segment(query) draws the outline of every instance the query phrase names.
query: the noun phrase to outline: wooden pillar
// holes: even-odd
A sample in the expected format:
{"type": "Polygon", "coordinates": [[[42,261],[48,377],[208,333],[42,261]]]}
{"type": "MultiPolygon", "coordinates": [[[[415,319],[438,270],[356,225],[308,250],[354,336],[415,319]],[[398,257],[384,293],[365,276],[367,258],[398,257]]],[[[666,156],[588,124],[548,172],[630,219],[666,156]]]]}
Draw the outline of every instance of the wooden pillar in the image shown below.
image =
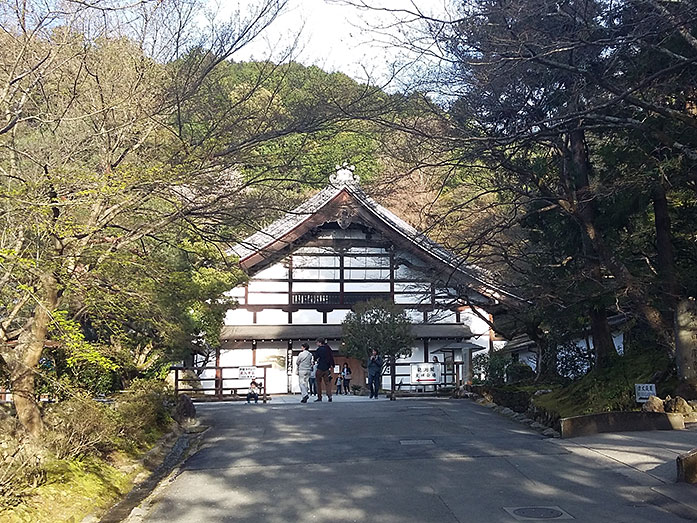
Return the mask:
{"type": "Polygon", "coordinates": [[[254,340],[252,342],[252,366],[256,366],[256,356],[257,342],[258,341],[254,340]]]}
{"type": "Polygon", "coordinates": [[[339,292],[339,303],[344,305],[344,293],[345,271],[345,266],[344,251],[342,248],[339,252],[339,285],[340,283],[339,292]]]}
{"type": "Polygon", "coordinates": [[[215,361],[216,361],[215,367],[216,365],[215,376],[215,391],[218,399],[222,399],[223,390],[222,371],[220,364],[220,349],[218,346],[216,349],[215,361]]]}
{"type": "Polygon", "coordinates": [[[179,369],[175,367],[174,372],[174,391],[175,397],[178,396],[179,390],[179,369]]]}
{"type": "Polygon", "coordinates": [[[263,395],[262,397],[263,403],[267,403],[267,368],[265,365],[263,368],[263,385],[262,383],[263,389],[263,395]]]}
{"type": "Polygon", "coordinates": [[[390,299],[394,304],[395,298],[395,265],[394,246],[390,246],[389,252],[389,256],[390,276],[389,274],[390,282],[390,299]]]}
{"type": "Polygon", "coordinates": [[[429,362],[429,355],[430,357],[429,350],[429,340],[426,338],[423,339],[424,357],[424,362],[427,363],[429,362]]]}
{"type": "Polygon", "coordinates": [[[473,375],[472,362],[472,349],[467,349],[466,352],[466,364],[465,362],[466,367],[465,372],[463,376],[465,383],[469,385],[472,384],[473,375]]]}
{"type": "Polygon", "coordinates": [[[396,358],[394,355],[390,357],[391,389],[390,400],[393,401],[395,400],[396,378],[396,358]]]}
{"type": "Polygon", "coordinates": [[[293,362],[293,341],[289,340],[287,344],[286,363],[287,385],[287,393],[291,393],[292,391],[293,362]]]}
{"type": "Polygon", "coordinates": [[[292,305],[293,307],[293,258],[291,254],[288,261],[288,301],[288,324],[292,324],[293,322],[292,316],[293,312],[292,305]]]}

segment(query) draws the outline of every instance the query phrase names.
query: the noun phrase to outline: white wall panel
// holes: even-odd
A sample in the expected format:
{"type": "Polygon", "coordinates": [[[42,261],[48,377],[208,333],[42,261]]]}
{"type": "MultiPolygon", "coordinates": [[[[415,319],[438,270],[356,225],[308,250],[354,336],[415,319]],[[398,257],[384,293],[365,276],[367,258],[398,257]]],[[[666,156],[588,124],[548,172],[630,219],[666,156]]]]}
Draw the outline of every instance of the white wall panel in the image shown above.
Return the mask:
{"type": "Polygon", "coordinates": [[[247,310],[242,308],[236,309],[231,309],[226,312],[225,319],[225,325],[251,325],[253,322],[253,313],[247,310]]]}
{"type": "Polygon", "coordinates": [[[454,311],[446,310],[436,310],[428,313],[428,323],[438,323],[449,324],[456,323],[456,315],[454,311]]]}
{"type": "Polygon", "coordinates": [[[335,310],[327,313],[327,323],[332,324],[338,324],[342,323],[348,313],[348,310],[335,310]]]}
{"type": "Polygon", "coordinates": [[[249,292],[261,292],[259,291],[268,292],[288,292],[289,287],[287,282],[279,282],[257,281],[253,280],[248,283],[249,292]]]}
{"type": "Polygon", "coordinates": [[[400,304],[427,304],[431,303],[431,294],[422,294],[410,293],[408,294],[395,294],[395,303],[400,304]]]}
{"type": "Polygon", "coordinates": [[[254,278],[273,279],[288,279],[288,268],[282,263],[278,263],[267,268],[261,271],[254,276],[254,278]]]}
{"type": "Polygon", "coordinates": [[[268,325],[288,325],[288,313],[279,309],[263,309],[257,313],[257,324],[268,325]]]}
{"type": "Polygon", "coordinates": [[[248,300],[248,305],[288,305],[288,294],[262,293],[249,293],[248,300]]]}
{"type": "Polygon", "coordinates": [[[317,310],[309,309],[302,309],[292,313],[293,324],[319,324],[323,323],[323,314],[317,310]]]}
{"type": "Polygon", "coordinates": [[[346,282],[344,285],[345,292],[390,292],[390,287],[389,282],[381,283],[383,282],[346,282]]]}
{"type": "Polygon", "coordinates": [[[293,292],[340,292],[340,282],[332,282],[318,281],[316,282],[293,282],[293,292]]]}
{"type": "Polygon", "coordinates": [[[431,287],[430,283],[422,282],[410,282],[406,283],[402,282],[395,282],[395,291],[398,292],[424,293],[430,293],[431,287]]]}
{"type": "Polygon", "coordinates": [[[243,285],[241,286],[235,287],[235,288],[229,291],[225,292],[225,296],[233,297],[239,300],[240,298],[244,298],[245,294],[245,286],[243,285]]]}
{"type": "Polygon", "coordinates": [[[390,274],[389,269],[365,269],[361,268],[357,269],[355,268],[353,269],[346,269],[344,273],[347,280],[357,280],[376,279],[380,279],[389,280],[390,274]]]}
{"type": "Polygon", "coordinates": [[[406,280],[425,281],[427,280],[426,276],[423,271],[409,267],[402,264],[395,268],[395,278],[397,279],[406,280]]]}
{"type": "Polygon", "coordinates": [[[405,309],[405,312],[412,323],[423,323],[423,312],[416,309],[405,309]]]}

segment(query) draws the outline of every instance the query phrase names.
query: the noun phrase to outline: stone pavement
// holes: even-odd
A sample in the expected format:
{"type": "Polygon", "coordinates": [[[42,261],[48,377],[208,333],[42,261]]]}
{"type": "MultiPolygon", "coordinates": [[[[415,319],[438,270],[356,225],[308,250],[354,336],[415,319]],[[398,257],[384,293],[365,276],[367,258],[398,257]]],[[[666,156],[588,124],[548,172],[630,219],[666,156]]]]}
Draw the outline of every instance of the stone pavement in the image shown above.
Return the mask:
{"type": "Polygon", "coordinates": [[[610,434],[568,440],[548,439],[526,427],[467,400],[427,399],[370,400],[362,397],[338,397],[332,402],[298,404],[299,396],[275,397],[269,404],[221,403],[197,405],[202,421],[212,426],[201,449],[187,460],[181,469],[165,481],[131,521],[168,522],[228,521],[241,522],[378,522],[385,523],[470,522],[475,523],[568,520],[588,522],[669,523],[697,519],[697,485],[674,484],[676,455],[697,446],[697,430],[610,434]]]}

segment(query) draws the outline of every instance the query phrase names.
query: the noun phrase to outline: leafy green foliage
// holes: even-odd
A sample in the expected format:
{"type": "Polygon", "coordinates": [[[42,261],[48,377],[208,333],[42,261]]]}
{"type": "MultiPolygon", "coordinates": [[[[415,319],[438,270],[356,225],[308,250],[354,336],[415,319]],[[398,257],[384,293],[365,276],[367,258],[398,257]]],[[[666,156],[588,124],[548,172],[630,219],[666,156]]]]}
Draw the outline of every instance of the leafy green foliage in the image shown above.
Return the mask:
{"type": "Polygon", "coordinates": [[[535,377],[535,373],[531,367],[525,363],[521,362],[511,362],[506,368],[506,374],[507,382],[513,384],[532,381],[535,377]]]}
{"type": "Polygon", "coordinates": [[[382,356],[407,356],[411,354],[414,339],[411,330],[411,323],[403,308],[393,303],[382,300],[372,300],[355,305],[354,310],[348,313],[342,324],[343,335],[341,352],[351,357],[365,359],[369,356],[372,350],[378,350],[382,356]]]}

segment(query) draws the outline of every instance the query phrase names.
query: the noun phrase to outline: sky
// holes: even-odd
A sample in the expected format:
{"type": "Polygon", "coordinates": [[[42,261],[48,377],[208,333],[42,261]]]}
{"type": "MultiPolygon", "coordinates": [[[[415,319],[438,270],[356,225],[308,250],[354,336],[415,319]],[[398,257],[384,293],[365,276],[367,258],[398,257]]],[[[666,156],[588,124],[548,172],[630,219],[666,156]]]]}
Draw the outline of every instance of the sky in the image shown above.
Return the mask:
{"type": "MultiPolygon", "coordinates": [[[[359,81],[365,81],[367,77],[384,79],[389,75],[391,63],[405,60],[403,51],[385,44],[369,27],[392,21],[392,16],[359,10],[335,0],[290,0],[284,14],[280,15],[262,36],[235,56],[236,61],[268,57],[270,50],[278,50],[291,44],[295,36],[300,32],[297,61],[305,65],[316,65],[329,72],[340,71],[359,81]]],[[[397,9],[412,9],[415,4],[429,15],[444,16],[446,0],[371,0],[372,5],[397,9]]],[[[252,0],[241,0],[240,7],[243,11],[252,0]]]]}

